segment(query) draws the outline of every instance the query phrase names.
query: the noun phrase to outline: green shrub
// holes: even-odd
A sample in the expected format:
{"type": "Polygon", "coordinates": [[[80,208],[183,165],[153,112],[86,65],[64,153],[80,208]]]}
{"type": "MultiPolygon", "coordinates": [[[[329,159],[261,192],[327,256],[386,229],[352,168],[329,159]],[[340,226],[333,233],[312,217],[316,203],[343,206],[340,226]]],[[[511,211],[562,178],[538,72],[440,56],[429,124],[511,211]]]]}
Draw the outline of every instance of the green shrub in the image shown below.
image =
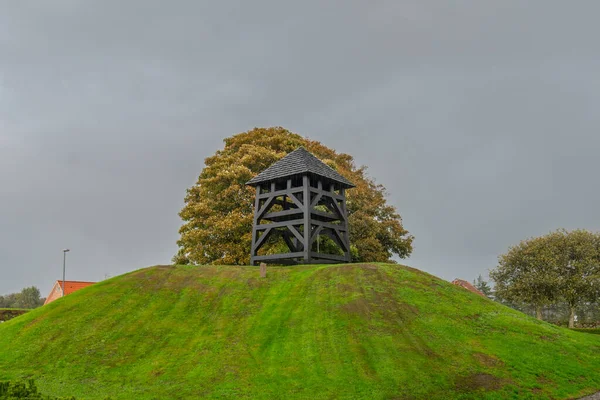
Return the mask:
{"type": "Polygon", "coordinates": [[[41,395],[33,379],[26,382],[0,382],[0,400],[26,399],[33,400],[75,400],[75,397],[61,398],[41,395]]]}
{"type": "Polygon", "coordinates": [[[595,334],[600,334],[600,328],[573,328],[572,330],[580,332],[595,334]]]}
{"type": "Polygon", "coordinates": [[[29,311],[30,310],[22,309],[12,309],[0,308],[0,322],[4,322],[21,315],[29,311]]]}

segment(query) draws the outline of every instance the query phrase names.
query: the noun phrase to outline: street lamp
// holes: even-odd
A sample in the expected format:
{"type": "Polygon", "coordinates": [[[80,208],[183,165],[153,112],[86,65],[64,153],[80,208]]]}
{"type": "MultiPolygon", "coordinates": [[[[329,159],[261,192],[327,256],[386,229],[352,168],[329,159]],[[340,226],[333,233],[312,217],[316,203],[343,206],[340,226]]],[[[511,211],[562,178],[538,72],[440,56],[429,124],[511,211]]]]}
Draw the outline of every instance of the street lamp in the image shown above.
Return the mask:
{"type": "Polygon", "coordinates": [[[66,289],[65,282],[65,278],[66,260],[66,253],[70,251],[70,249],[64,249],[63,252],[63,284],[62,297],[66,296],[65,295],[66,289]]]}

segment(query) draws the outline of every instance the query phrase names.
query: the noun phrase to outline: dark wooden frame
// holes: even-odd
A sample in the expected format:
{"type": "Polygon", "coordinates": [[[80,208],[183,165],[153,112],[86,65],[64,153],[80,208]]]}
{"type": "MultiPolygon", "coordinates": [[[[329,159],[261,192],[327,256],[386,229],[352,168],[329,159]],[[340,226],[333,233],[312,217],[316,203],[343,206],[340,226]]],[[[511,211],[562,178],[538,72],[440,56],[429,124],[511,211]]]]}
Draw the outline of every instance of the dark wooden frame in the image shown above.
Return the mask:
{"type": "Polygon", "coordinates": [[[251,256],[251,264],[254,265],[261,262],[285,264],[334,263],[351,261],[347,210],[345,192],[346,187],[340,183],[315,174],[306,173],[301,175],[276,179],[256,185],[255,212],[253,224],[251,256]],[[273,234],[281,237],[289,250],[285,253],[265,255],[257,255],[260,249],[273,234]],[[312,251],[312,248],[319,235],[326,235],[342,250],[343,256],[312,251]],[[279,205],[282,210],[276,211],[272,210],[275,205],[279,205]],[[327,211],[316,209],[319,205],[327,211]]]}

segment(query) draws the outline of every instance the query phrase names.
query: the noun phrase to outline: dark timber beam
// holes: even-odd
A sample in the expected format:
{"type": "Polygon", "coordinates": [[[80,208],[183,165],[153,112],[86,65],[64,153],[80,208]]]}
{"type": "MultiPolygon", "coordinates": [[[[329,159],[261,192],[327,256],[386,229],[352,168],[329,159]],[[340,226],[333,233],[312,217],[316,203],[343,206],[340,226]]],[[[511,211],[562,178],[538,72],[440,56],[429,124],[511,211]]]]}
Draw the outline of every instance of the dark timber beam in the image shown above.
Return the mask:
{"type": "Polygon", "coordinates": [[[295,187],[297,188],[290,189],[286,189],[275,191],[263,193],[262,192],[259,196],[260,199],[271,197],[277,197],[291,193],[291,194],[302,193],[303,189],[303,187],[295,187]]]}
{"type": "Polygon", "coordinates": [[[323,253],[311,252],[311,256],[315,259],[324,259],[336,261],[342,261],[340,262],[346,261],[346,260],[345,256],[328,254],[323,253]]]}
{"type": "Polygon", "coordinates": [[[270,228],[276,228],[285,227],[293,225],[303,225],[305,221],[304,218],[302,219],[297,219],[286,221],[269,223],[265,224],[261,224],[256,226],[255,229],[260,230],[264,230],[270,228]]]}
{"type": "Polygon", "coordinates": [[[257,256],[254,257],[255,261],[272,261],[281,259],[298,258],[302,258],[304,254],[304,252],[293,252],[295,253],[273,254],[269,255],[257,256]]]}
{"type": "Polygon", "coordinates": [[[283,220],[282,217],[294,216],[299,214],[303,214],[303,210],[297,209],[289,209],[291,210],[286,210],[275,212],[268,213],[263,215],[262,219],[266,220],[275,221],[283,220]]]}
{"type": "Polygon", "coordinates": [[[343,196],[340,195],[330,191],[326,191],[311,187],[310,190],[312,193],[325,195],[333,198],[339,200],[343,200],[343,196]]]}
{"type": "Polygon", "coordinates": [[[304,239],[303,260],[306,264],[310,263],[311,249],[310,235],[312,230],[311,227],[310,203],[310,183],[308,175],[303,175],[303,184],[304,222],[303,227],[304,239]]]}

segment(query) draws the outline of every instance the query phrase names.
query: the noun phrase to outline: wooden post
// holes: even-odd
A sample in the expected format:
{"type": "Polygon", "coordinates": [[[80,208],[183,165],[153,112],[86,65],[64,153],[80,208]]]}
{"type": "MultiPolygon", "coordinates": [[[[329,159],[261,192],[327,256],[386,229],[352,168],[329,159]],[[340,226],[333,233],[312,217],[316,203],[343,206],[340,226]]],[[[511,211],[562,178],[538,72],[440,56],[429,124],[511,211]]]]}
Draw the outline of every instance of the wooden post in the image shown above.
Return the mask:
{"type": "MultiPolygon", "coordinates": [[[[257,232],[256,228],[258,221],[256,213],[253,220],[252,238],[251,251],[251,265],[255,265],[254,257],[256,252],[254,251],[257,239],[257,232]]],[[[260,203],[261,205],[260,197],[261,192],[262,194],[262,189],[261,185],[256,186],[255,203],[255,213],[260,209],[260,203]]]]}
{"type": "Polygon", "coordinates": [[[266,278],[267,270],[267,265],[265,263],[261,263],[260,266],[260,277],[262,278],[266,278]]]}
{"type": "Polygon", "coordinates": [[[309,177],[306,173],[303,177],[303,194],[304,216],[304,241],[303,256],[303,260],[305,264],[309,264],[311,259],[310,255],[311,249],[311,224],[310,183],[309,177]]]}
{"type": "Polygon", "coordinates": [[[347,209],[346,201],[345,188],[342,187],[340,190],[340,194],[343,199],[341,202],[341,209],[342,225],[344,229],[343,234],[343,240],[347,249],[347,250],[344,254],[346,262],[350,263],[352,260],[352,258],[350,250],[349,229],[347,209]]]}

